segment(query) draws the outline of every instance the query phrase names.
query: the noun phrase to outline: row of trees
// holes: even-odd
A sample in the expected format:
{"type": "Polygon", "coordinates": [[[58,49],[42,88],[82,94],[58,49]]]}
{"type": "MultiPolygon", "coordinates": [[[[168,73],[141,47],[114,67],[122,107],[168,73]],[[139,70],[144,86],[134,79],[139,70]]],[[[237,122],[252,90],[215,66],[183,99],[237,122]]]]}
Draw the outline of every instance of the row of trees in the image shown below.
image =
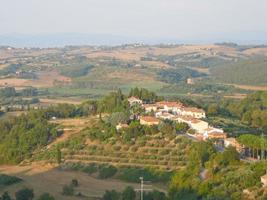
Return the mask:
{"type": "MultiPolygon", "coordinates": [[[[121,193],[114,190],[110,190],[106,191],[104,195],[103,196],[103,200],[134,200],[137,198],[137,194],[132,187],[128,186],[121,193]]],[[[150,192],[145,192],[143,198],[143,199],[150,200],[167,200],[165,193],[155,190],[154,190],[150,192]]]]}
{"type": "Polygon", "coordinates": [[[132,97],[131,96],[137,97],[144,101],[148,103],[152,103],[158,101],[163,100],[163,98],[156,95],[156,93],[143,88],[140,89],[136,87],[136,88],[130,90],[128,97],[132,97]]]}
{"type": "Polygon", "coordinates": [[[38,95],[38,91],[37,89],[33,87],[29,87],[24,89],[20,91],[15,91],[17,90],[13,87],[6,87],[0,90],[0,97],[9,98],[7,97],[23,96],[29,97],[30,96],[36,96],[38,95]]]}
{"type": "MultiPolygon", "coordinates": [[[[15,200],[33,200],[35,196],[33,190],[28,188],[25,188],[20,190],[15,193],[15,200]]],[[[48,193],[45,193],[43,194],[36,199],[38,200],[55,200],[55,198],[48,193]]],[[[0,195],[0,200],[12,200],[12,199],[8,192],[4,192],[2,195],[1,197],[0,195]]]]}

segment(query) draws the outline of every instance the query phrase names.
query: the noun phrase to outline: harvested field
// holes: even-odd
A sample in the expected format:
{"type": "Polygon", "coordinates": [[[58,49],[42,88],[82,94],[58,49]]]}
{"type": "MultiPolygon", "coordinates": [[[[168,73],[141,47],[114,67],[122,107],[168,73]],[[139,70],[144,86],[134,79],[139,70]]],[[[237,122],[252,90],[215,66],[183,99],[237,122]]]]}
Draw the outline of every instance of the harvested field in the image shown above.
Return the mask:
{"type": "Polygon", "coordinates": [[[23,87],[28,86],[27,82],[29,81],[26,79],[9,78],[7,78],[5,79],[0,79],[0,86],[3,87],[9,86],[12,87],[23,87]]]}
{"type": "Polygon", "coordinates": [[[257,91],[267,91],[267,86],[256,86],[248,85],[244,85],[230,84],[237,88],[248,90],[257,91]]]}
{"type": "Polygon", "coordinates": [[[80,185],[76,190],[76,193],[81,193],[86,197],[83,199],[96,199],[100,198],[104,194],[105,190],[109,190],[113,189],[121,191],[127,186],[131,186],[135,188],[139,187],[139,184],[127,183],[117,180],[110,179],[106,180],[100,180],[89,176],[84,173],[79,172],[67,171],[62,170],[54,165],[41,164],[40,163],[29,166],[0,166],[0,173],[16,176],[23,179],[24,181],[18,184],[3,188],[0,188],[0,194],[7,190],[14,198],[14,193],[18,190],[25,187],[32,188],[34,189],[35,195],[37,197],[43,193],[48,192],[53,195],[56,199],[73,200],[77,200],[82,198],[80,197],[70,196],[70,197],[62,195],[62,186],[70,184],[72,179],[77,179],[80,185]]]}
{"type": "Polygon", "coordinates": [[[12,78],[0,79],[0,87],[6,87],[6,86],[19,88],[23,88],[31,86],[39,88],[53,87],[54,85],[55,80],[58,81],[62,82],[66,84],[70,84],[71,83],[71,79],[67,77],[60,75],[57,71],[53,70],[53,71],[44,72],[37,74],[38,78],[32,80],[28,79],[12,78]]]}
{"type": "Polygon", "coordinates": [[[40,103],[47,104],[64,104],[64,103],[77,105],[82,103],[82,101],[77,100],[73,100],[69,98],[70,99],[54,99],[40,98],[39,101],[40,99],[40,103]]]}

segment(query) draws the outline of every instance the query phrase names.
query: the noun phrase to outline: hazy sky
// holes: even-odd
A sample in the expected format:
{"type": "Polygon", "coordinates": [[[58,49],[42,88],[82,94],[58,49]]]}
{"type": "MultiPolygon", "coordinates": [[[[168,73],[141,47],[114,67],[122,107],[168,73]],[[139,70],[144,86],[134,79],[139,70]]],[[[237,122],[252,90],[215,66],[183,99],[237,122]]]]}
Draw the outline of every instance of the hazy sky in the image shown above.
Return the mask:
{"type": "Polygon", "coordinates": [[[244,33],[250,33],[260,37],[259,33],[267,32],[267,0],[0,0],[0,34],[13,33],[56,33],[60,32],[83,33],[95,33],[121,35],[127,36],[183,38],[190,38],[207,37],[211,36],[219,38],[225,35],[230,34],[236,35],[244,33]]]}

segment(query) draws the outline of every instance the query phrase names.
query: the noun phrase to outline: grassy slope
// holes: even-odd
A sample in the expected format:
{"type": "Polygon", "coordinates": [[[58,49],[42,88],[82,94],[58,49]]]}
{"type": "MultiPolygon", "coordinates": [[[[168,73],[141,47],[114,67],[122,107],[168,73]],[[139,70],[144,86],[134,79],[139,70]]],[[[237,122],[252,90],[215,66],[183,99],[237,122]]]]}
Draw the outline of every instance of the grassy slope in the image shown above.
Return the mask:
{"type": "Polygon", "coordinates": [[[220,81],[226,83],[234,84],[247,85],[258,85],[263,86],[267,84],[267,59],[258,59],[254,60],[245,60],[234,63],[216,67],[216,68],[211,69],[211,75],[213,76],[220,81]]]}

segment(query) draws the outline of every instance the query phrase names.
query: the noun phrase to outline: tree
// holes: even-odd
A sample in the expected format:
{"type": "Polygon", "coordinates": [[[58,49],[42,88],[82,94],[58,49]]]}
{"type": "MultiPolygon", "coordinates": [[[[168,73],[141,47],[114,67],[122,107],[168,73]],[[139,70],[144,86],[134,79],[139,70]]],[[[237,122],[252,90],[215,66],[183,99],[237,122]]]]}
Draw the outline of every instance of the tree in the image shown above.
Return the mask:
{"type": "Polygon", "coordinates": [[[122,200],[134,200],[136,196],[136,194],[133,188],[129,186],[127,187],[126,187],[122,193],[122,200]]]}
{"type": "Polygon", "coordinates": [[[219,106],[215,104],[212,104],[208,106],[207,113],[209,115],[215,115],[219,113],[219,106]]]}
{"type": "Polygon", "coordinates": [[[57,147],[57,161],[59,165],[61,162],[62,156],[61,155],[61,151],[59,147],[57,147]]]}
{"type": "Polygon", "coordinates": [[[119,200],[120,196],[120,195],[117,191],[113,190],[109,191],[108,189],[103,196],[103,200],[119,200]]]}
{"type": "Polygon", "coordinates": [[[22,189],[20,190],[15,193],[16,200],[32,200],[34,197],[33,189],[24,188],[26,189],[22,189]]]}
{"type": "Polygon", "coordinates": [[[5,193],[1,196],[0,200],[11,200],[11,198],[8,193],[9,192],[3,192],[5,193]]]}
{"type": "Polygon", "coordinates": [[[129,119],[129,114],[128,114],[124,112],[116,112],[114,113],[113,113],[109,116],[108,121],[110,123],[114,126],[115,126],[120,123],[126,123],[129,119]]]}
{"type": "Polygon", "coordinates": [[[39,200],[55,200],[55,198],[48,193],[45,193],[41,195],[38,199],[39,200]]]}

